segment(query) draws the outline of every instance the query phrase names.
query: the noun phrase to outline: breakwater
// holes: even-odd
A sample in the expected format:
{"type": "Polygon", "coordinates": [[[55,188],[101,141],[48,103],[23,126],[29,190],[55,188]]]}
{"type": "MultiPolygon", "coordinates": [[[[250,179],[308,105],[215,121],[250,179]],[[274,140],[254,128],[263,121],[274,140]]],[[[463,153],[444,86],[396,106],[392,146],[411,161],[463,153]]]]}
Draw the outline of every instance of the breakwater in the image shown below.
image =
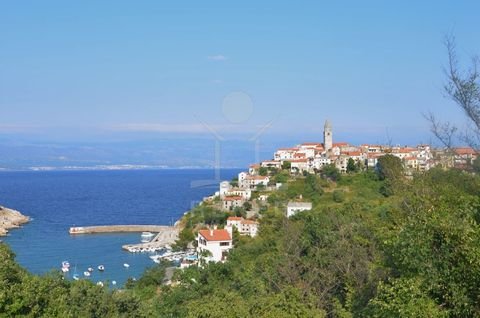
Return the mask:
{"type": "Polygon", "coordinates": [[[111,233],[117,233],[140,232],[153,232],[157,233],[165,231],[171,231],[172,227],[167,226],[153,225],[107,225],[103,226],[92,226],[72,227],[68,230],[71,235],[84,234],[88,234],[111,233]]]}

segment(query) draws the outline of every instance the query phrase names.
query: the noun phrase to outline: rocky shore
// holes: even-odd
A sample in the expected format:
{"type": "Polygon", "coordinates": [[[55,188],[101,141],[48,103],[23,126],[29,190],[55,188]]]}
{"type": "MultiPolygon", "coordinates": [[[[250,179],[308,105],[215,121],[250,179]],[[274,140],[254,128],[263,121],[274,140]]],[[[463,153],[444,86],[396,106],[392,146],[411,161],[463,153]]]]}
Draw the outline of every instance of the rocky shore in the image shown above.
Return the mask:
{"type": "Polygon", "coordinates": [[[24,224],[29,222],[30,218],[21,214],[20,212],[0,206],[0,236],[4,236],[7,235],[9,229],[17,228],[24,224]]]}

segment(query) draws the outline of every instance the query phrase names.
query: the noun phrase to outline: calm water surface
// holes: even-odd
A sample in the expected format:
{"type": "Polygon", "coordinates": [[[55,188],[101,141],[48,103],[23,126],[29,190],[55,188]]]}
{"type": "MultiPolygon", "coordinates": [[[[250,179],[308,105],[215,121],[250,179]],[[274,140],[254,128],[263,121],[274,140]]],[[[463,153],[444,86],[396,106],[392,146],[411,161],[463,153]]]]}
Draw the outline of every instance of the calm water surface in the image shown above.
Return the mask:
{"type": "MultiPolygon", "coordinates": [[[[183,170],[119,171],[79,171],[69,172],[61,171],[39,172],[0,172],[0,204],[18,210],[34,219],[21,229],[11,231],[9,236],[3,239],[15,252],[19,263],[33,273],[42,274],[54,269],[59,269],[63,260],[68,260],[72,266],[70,276],[76,270],[81,276],[88,267],[96,267],[100,264],[105,265],[106,270],[102,273],[95,271],[90,279],[94,281],[117,280],[119,287],[130,277],[138,278],[145,269],[154,264],[146,254],[132,254],[121,250],[123,244],[140,243],[140,233],[120,234],[105,234],[70,236],[68,232],[69,227],[76,226],[126,224],[155,224],[168,225],[173,223],[202,198],[217,191],[218,180],[214,180],[214,170],[183,170]],[[125,269],[123,263],[128,263],[130,267],[125,269]]],[[[235,169],[226,169],[221,171],[221,179],[229,180],[240,171],[235,169]]]]}

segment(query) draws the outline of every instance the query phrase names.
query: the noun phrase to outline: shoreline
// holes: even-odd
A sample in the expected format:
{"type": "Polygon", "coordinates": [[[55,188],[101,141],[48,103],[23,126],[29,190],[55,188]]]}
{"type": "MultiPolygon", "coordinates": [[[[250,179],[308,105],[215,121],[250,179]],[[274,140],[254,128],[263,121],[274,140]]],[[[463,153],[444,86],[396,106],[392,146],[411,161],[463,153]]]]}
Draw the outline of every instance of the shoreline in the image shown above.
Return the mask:
{"type": "Polygon", "coordinates": [[[29,217],[22,214],[18,211],[1,206],[0,207],[0,236],[6,236],[9,232],[9,230],[19,228],[24,224],[28,223],[31,219],[29,217]]]}

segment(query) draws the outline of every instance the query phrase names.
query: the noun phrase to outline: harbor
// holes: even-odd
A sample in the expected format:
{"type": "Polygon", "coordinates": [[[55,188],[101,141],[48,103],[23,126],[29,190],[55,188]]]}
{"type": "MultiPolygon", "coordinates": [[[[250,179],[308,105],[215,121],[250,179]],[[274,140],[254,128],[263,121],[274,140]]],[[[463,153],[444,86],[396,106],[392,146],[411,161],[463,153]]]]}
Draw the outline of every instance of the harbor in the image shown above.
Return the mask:
{"type": "Polygon", "coordinates": [[[177,227],[156,225],[109,225],[107,226],[97,226],[75,227],[71,227],[68,232],[72,235],[94,234],[109,233],[133,233],[135,232],[142,233],[142,242],[137,244],[127,244],[122,246],[122,249],[132,253],[143,252],[154,252],[159,251],[172,244],[178,239],[179,230],[177,227]]]}

